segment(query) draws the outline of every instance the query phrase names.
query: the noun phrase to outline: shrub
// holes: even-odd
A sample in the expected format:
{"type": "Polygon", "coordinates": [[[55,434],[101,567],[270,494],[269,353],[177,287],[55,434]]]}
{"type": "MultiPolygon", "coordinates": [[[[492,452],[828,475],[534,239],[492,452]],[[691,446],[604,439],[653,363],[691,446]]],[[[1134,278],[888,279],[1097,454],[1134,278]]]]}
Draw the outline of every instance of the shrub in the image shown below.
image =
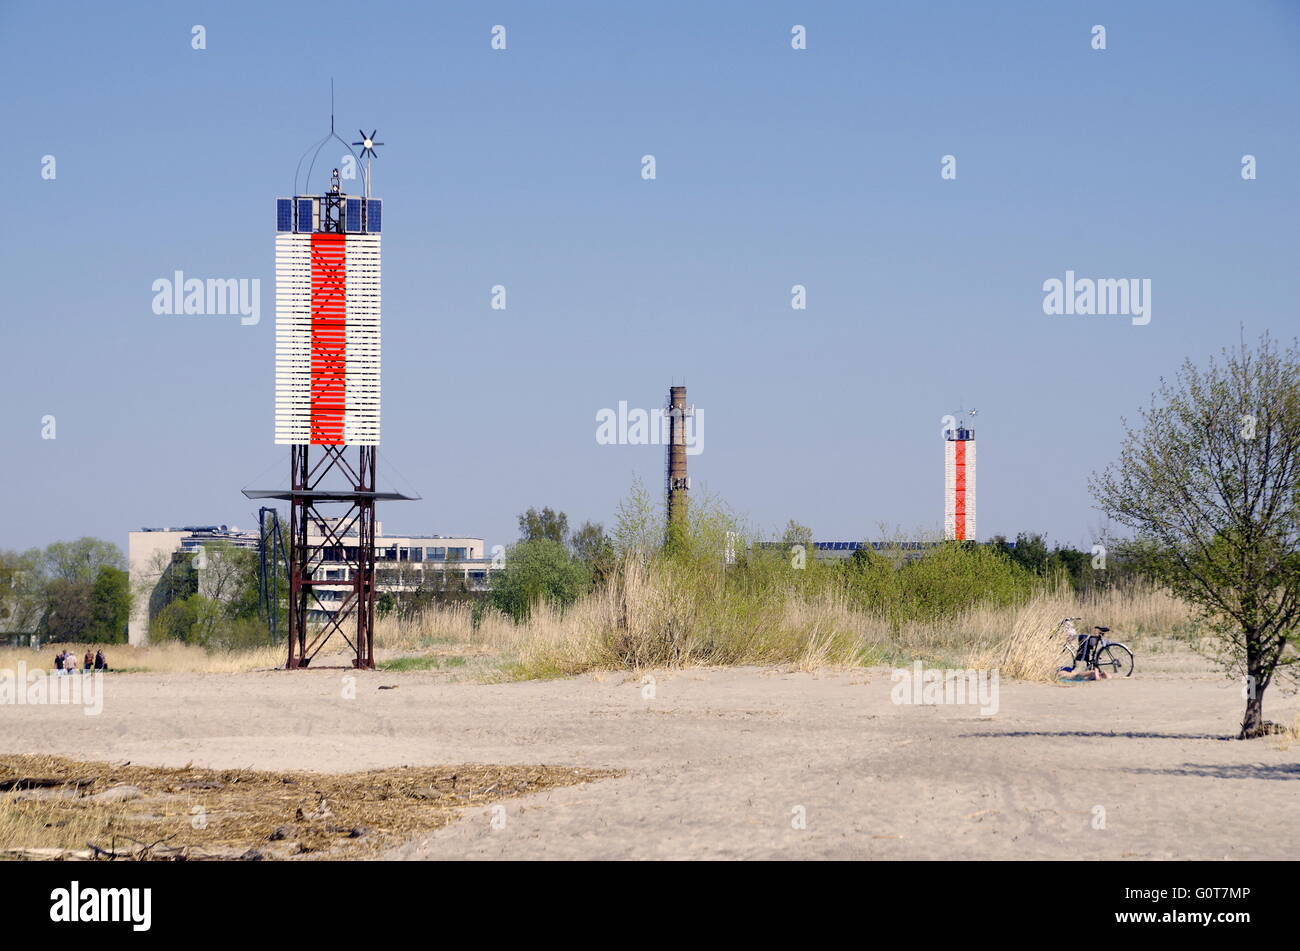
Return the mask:
{"type": "Polygon", "coordinates": [[[550,538],[539,537],[517,543],[507,551],[505,567],[495,573],[488,599],[490,605],[519,621],[525,620],[539,600],[560,607],[571,605],[591,587],[591,571],[582,561],[574,557],[563,543],[550,538]]]}

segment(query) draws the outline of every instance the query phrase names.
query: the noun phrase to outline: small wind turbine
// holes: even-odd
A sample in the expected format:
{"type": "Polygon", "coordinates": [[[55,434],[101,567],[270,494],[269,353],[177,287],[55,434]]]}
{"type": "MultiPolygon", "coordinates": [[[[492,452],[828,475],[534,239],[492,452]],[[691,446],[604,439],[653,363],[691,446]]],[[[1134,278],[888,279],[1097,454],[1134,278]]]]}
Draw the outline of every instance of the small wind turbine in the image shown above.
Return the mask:
{"type": "Polygon", "coordinates": [[[376,147],[385,144],[376,140],[377,129],[373,131],[368,135],[359,129],[360,141],[352,142],[353,146],[362,146],[361,157],[366,158],[365,183],[365,196],[369,199],[371,192],[371,160],[377,156],[376,147]]]}

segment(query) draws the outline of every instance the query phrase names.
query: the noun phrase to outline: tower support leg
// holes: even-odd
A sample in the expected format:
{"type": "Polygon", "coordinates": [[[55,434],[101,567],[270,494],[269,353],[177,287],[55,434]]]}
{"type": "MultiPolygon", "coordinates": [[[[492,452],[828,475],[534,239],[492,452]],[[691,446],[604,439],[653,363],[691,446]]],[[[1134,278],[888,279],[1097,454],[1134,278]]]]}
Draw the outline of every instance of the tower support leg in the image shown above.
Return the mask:
{"type": "Polygon", "coordinates": [[[359,447],[355,468],[346,457],[346,447],[318,446],[314,461],[311,445],[291,446],[291,475],[288,640],[286,669],[306,668],[336,632],[352,647],[354,668],[374,669],[376,503],[372,494],[376,491],[376,449],[366,446],[359,447]],[[340,475],[346,479],[347,490],[333,492],[328,501],[312,495],[332,473],[337,484],[340,475]],[[327,585],[335,591],[345,583],[348,587],[340,599],[324,602],[316,595],[316,588],[327,585]],[[326,505],[347,506],[342,517],[326,517],[321,508],[326,505]],[[325,565],[342,578],[323,578],[325,565]]]}

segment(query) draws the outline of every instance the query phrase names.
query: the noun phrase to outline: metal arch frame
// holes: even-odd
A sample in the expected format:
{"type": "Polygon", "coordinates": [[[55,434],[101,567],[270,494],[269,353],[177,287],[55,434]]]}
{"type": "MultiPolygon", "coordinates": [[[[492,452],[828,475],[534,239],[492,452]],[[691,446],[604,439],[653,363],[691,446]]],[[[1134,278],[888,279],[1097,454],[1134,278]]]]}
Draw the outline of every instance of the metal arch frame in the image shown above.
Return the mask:
{"type": "Polygon", "coordinates": [[[311,176],[314,170],[314,164],[321,150],[328,142],[332,138],[344,145],[348,152],[357,162],[360,167],[361,161],[350,145],[339,137],[332,129],[330,134],[324,137],[313,146],[309,146],[300,158],[295,170],[293,192],[295,196],[304,194],[304,190],[299,192],[298,185],[302,162],[306,159],[308,153],[315,149],[304,183],[305,190],[309,188],[311,183],[311,176]]]}

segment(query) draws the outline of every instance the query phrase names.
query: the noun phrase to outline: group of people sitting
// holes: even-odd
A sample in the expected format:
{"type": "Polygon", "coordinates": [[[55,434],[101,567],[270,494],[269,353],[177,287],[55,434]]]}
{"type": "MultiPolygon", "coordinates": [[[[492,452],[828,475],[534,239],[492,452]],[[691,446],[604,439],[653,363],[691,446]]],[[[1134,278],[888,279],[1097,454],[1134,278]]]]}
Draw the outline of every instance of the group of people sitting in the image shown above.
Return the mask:
{"type": "MultiPolygon", "coordinates": [[[[78,661],[76,655],[66,649],[55,655],[55,675],[63,675],[75,672],[78,668],[78,661]]],[[[92,652],[88,649],[84,656],[84,671],[105,671],[109,669],[102,650],[92,652]]]]}

